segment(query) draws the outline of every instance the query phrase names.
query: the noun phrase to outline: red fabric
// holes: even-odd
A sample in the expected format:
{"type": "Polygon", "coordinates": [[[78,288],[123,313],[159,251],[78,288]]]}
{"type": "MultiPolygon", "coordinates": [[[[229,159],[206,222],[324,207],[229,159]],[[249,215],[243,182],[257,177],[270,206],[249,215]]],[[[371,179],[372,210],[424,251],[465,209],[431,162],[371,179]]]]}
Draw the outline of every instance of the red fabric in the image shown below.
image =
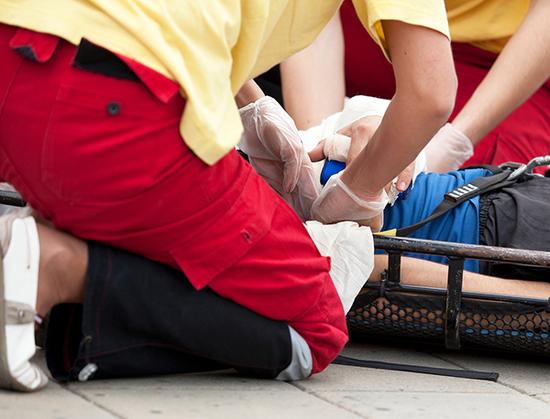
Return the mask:
{"type": "Polygon", "coordinates": [[[57,46],[59,39],[53,35],[41,34],[25,29],[19,29],[11,39],[9,44],[10,48],[17,49],[32,45],[33,58],[39,62],[46,62],[51,58],[57,46]]]}
{"type": "Polygon", "coordinates": [[[351,0],[346,0],[342,5],[340,11],[345,44],[345,67],[346,93],[347,97],[363,94],[387,99],[391,99],[395,91],[395,81],[392,67],[383,54],[379,46],[374,42],[365,29],[358,18],[351,0]]]}
{"type": "MultiPolygon", "coordinates": [[[[533,157],[550,154],[550,80],[534,94],[534,95],[487,135],[475,148],[473,157],[466,162],[464,166],[483,164],[498,164],[509,161],[526,162],[533,157]]],[[[395,91],[395,82],[391,65],[385,58],[382,52],[362,26],[355,13],[351,0],[346,0],[341,7],[341,14],[345,44],[346,94],[350,96],[361,94],[391,99],[395,91]]],[[[490,69],[497,55],[466,44],[452,43],[453,51],[458,80],[458,87],[456,105],[450,120],[460,111],[490,69]]],[[[544,168],[538,168],[537,172],[542,172],[544,168]]]]}
{"type": "MultiPolygon", "coordinates": [[[[550,154],[550,83],[548,82],[540,88],[523,104],[511,114],[486,136],[482,140],[475,148],[474,156],[464,163],[464,166],[483,164],[499,164],[509,161],[526,162],[537,156],[550,154]]],[[[483,79],[498,56],[467,44],[452,43],[453,52],[459,84],[455,108],[450,120],[454,118],[467,102],[483,79]]],[[[543,173],[545,168],[536,168],[536,172],[543,173]]]]}
{"type": "Polygon", "coordinates": [[[185,103],[179,94],[169,98],[161,92],[171,92],[170,83],[156,73],[141,66],[138,76],[146,78],[148,83],[116,79],[84,71],[71,65],[77,48],[61,40],[50,60],[44,63],[31,62],[7,46],[15,31],[14,27],[0,26],[0,175],[15,186],[34,208],[60,228],[82,238],[107,243],[180,268],[197,289],[208,286],[221,295],[270,318],[286,321],[302,335],[311,348],[315,372],[323,370],[339,352],[348,339],[343,309],[329,275],[329,259],[321,257],[298,217],[268,186],[234,150],[212,166],[206,165],[188,149],[179,134],[179,122],[185,103]]]}

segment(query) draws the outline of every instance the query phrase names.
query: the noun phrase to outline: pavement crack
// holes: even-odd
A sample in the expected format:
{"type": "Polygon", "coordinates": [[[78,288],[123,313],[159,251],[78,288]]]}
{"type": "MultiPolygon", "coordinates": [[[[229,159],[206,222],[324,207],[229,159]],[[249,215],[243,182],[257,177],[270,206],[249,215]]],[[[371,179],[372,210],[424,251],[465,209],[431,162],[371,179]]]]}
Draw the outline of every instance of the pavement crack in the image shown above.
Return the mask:
{"type": "MultiPolygon", "coordinates": [[[[508,388],[521,394],[526,396],[543,402],[547,404],[549,403],[536,395],[530,393],[512,384],[507,383],[499,378],[499,380],[495,384],[508,388]]],[[[433,356],[465,370],[471,370],[469,368],[459,362],[449,359],[444,356],[434,353],[432,353],[432,357],[433,356]]]]}
{"type": "Polygon", "coordinates": [[[318,399],[344,410],[357,416],[361,418],[368,419],[370,418],[340,403],[336,402],[324,397],[317,393],[313,391],[308,389],[304,386],[301,385],[297,382],[289,382],[289,384],[295,387],[301,391],[306,393],[318,399]]]}
{"type": "Polygon", "coordinates": [[[127,419],[123,416],[122,416],[109,408],[98,403],[79,391],[74,389],[69,385],[61,384],[61,387],[72,394],[90,403],[100,409],[106,412],[116,418],[121,419],[127,419]]]}

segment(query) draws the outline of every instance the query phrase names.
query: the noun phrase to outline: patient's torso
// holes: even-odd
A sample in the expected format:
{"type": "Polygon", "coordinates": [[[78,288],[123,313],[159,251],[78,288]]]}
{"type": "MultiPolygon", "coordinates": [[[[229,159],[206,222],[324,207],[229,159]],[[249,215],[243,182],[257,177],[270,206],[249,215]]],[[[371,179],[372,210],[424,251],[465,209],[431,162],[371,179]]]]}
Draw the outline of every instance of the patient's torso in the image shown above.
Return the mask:
{"type": "MultiPolygon", "coordinates": [[[[384,230],[404,227],[415,223],[428,217],[443,198],[446,193],[481,176],[491,174],[485,169],[470,169],[450,172],[445,174],[422,173],[417,177],[413,188],[407,198],[403,200],[397,200],[395,204],[386,208],[384,215],[384,230]]],[[[479,195],[450,211],[439,218],[427,224],[410,235],[409,237],[474,244],[479,244],[479,195]]],[[[466,261],[465,269],[472,271],[479,271],[479,261],[466,261]]],[[[421,255],[421,257],[433,261],[445,263],[445,258],[435,256],[421,255]]]]}

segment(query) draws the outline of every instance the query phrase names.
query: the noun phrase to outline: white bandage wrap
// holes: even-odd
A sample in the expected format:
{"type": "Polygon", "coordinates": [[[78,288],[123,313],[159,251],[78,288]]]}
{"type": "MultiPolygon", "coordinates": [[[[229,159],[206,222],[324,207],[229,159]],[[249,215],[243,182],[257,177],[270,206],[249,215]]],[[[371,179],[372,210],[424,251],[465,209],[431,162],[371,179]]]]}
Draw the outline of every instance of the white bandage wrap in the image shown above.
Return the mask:
{"type": "Polygon", "coordinates": [[[351,143],[351,137],[341,134],[336,133],[326,138],[323,147],[323,153],[328,159],[342,162],[346,161],[348,156],[351,143]]]}
{"type": "Polygon", "coordinates": [[[383,116],[391,102],[388,100],[374,97],[359,95],[352,97],[346,101],[344,108],[335,123],[335,132],[351,124],[359,119],[370,116],[383,116]]]}
{"type": "Polygon", "coordinates": [[[330,256],[331,260],[330,275],[343,306],[345,313],[349,311],[357,295],[368,279],[374,267],[374,248],[372,234],[369,227],[361,226],[354,222],[342,222],[335,224],[325,225],[315,221],[308,221],[305,226],[322,256],[330,256]]]}

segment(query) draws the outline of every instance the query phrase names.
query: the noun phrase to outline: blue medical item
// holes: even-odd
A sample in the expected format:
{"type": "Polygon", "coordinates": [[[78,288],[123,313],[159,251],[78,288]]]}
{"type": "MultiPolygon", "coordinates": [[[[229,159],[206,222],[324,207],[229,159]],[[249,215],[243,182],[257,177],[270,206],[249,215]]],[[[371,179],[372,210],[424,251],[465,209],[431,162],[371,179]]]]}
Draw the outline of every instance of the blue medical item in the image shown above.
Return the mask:
{"type": "Polygon", "coordinates": [[[326,159],[321,172],[320,179],[321,184],[324,185],[326,184],[331,176],[338,173],[343,170],[347,165],[343,162],[332,160],[326,159]]]}

